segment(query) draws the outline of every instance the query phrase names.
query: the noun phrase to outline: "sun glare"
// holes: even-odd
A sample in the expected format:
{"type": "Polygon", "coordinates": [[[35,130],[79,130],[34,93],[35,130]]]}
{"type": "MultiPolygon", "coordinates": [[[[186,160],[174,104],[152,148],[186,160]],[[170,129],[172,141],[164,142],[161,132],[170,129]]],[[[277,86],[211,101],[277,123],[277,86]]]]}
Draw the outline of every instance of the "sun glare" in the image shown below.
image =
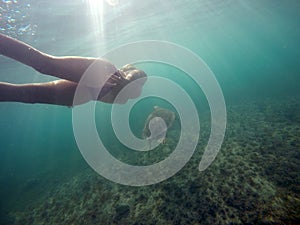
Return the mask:
{"type": "Polygon", "coordinates": [[[119,4],[119,0],[104,0],[111,6],[115,6],[119,4]]]}
{"type": "Polygon", "coordinates": [[[105,10],[115,6],[119,5],[119,0],[85,0],[87,4],[89,12],[90,20],[90,25],[92,28],[92,33],[91,33],[95,41],[100,43],[105,46],[106,38],[106,36],[105,31],[106,33],[105,24],[106,24],[105,19],[108,19],[104,17],[107,13],[106,14],[105,10]]]}
{"type": "Polygon", "coordinates": [[[87,0],[88,3],[91,16],[91,22],[95,32],[96,33],[102,36],[104,35],[104,28],[103,17],[104,13],[103,0],[87,0]]]}

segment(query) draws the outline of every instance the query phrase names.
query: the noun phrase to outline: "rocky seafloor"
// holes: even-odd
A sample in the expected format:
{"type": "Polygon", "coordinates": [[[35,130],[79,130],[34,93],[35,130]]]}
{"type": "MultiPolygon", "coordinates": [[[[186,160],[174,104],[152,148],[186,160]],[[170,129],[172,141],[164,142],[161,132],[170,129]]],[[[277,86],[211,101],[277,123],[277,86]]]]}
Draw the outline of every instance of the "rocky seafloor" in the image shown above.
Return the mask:
{"type": "MultiPolygon", "coordinates": [[[[132,187],[113,183],[101,177],[89,168],[85,170],[65,183],[53,188],[37,202],[19,211],[10,212],[11,224],[69,224],[130,224],[134,225],[151,224],[251,224],[300,224],[300,99],[288,99],[288,101],[276,101],[270,100],[250,101],[228,107],[228,121],[226,135],[222,148],[212,165],[203,172],[198,172],[198,165],[207,142],[203,140],[209,135],[209,124],[201,121],[201,137],[196,152],[192,158],[181,171],[171,178],[158,184],[142,187],[132,187]]],[[[170,134],[162,148],[172,148],[172,138],[170,134]]]]}

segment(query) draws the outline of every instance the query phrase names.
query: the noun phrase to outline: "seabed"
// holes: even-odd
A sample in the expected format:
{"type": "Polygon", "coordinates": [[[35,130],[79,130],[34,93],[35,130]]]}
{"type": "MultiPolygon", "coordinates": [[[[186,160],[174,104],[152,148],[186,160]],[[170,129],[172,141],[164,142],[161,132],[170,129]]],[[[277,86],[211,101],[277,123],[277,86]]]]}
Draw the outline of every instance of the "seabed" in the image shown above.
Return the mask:
{"type": "MultiPolygon", "coordinates": [[[[205,147],[209,133],[209,122],[201,121],[201,135],[197,149],[193,157],[181,171],[171,178],[158,184],[142,187],[131,187],[113,183],[101,177],[89,168],[61,185],[51,187],[45,196],[29,205],[21,211],[11,211],[9,214],[12,224],[79,224],[129,224],[133,225],[168,224],[262,224],[300,224],[300,103],[299,99],[277,100],[268,99],[257,101],[251,101],[228,107],[228,122],[226,135],[222,148],[213,164],[203,172],[198,172],[198,165],[205,147]]],[[[168,140],[173,139],[170,133],[168,140]]],[[[172,142],[168,142],[171,149],[172,142]]]]}

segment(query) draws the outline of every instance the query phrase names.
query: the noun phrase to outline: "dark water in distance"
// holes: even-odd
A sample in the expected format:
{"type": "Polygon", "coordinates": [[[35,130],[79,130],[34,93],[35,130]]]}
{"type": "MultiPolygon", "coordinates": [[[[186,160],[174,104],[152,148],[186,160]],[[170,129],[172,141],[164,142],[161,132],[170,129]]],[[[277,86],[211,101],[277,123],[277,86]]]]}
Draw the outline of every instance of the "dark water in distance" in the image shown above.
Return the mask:
{"type": "MultiPolygon", "coordinates": [[[[161,40],[173,42],[189,49],[202,58],[214,73],[222,89],[228,108],[240,104],[250,104],[266,99],[276,104],[277,100],[285,101],[286,113],[295,118],[299,108],[289,105],[288,99],[298,99],[300,92],[300,49],[299,45],[300,35],[300,1],[258,1],[222,1],[176,0],[158,1],[119,0],[119,4],[113,7],[103,0],[101,16],[96,17],[99,21],[95,23],[95,16],[89,7],[87,1],[80,0],[50,1],[42,0],[2,1],[0,3],[0,32],[26,42],[44,52],[58,56],[73,55],[98,57],[103,55],[110,50],[127,43],[144,40],[161,40]]],[[[0,216],[6,224],[9,211],[17,211],[31,204],[35,204],[44,193],[54,189],[88,167],[77,148],[72,129],[72,113],[71,108],[38,104],[34,105],[15,103],[0,103],[0,216]]],[[[188,91],[196,103],[200,118],[208,109],[207,100],[198,86],[190,80],[182,77],[182,72],[169,66],[153,63],[140,65],[151,75],[157,74],[172,79],[188,91]]],[[[12,60],[1,56],[0,61],[0,80],[4,82],[19,83],[42,82],[54,80],[12,60]]],[[[130,121],[134,133],[139,134],[144,122],[154,105],[159,104],[171,109],[171,105],[152,99],[133,110],[134,122],[130,121]]],[[[117,142],[108,121],[111,106],[103,103],[97,103],[97,128],[106,127],[105,135],[109,142],[117,142]]],[[[299,195],[299,188],[294,192],[299,195]]],[[[295,178],[295,182],[299,182],[299,178],[295,178]]],[[[273,117],[269,113],[268,118],[273,117]]]]}

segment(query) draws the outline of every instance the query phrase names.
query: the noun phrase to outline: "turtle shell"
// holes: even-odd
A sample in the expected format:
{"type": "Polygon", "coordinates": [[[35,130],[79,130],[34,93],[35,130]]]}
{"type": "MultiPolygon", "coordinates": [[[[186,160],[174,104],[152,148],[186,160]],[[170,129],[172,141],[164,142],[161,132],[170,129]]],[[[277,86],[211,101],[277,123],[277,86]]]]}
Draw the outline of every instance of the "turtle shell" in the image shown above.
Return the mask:
{"type": "Polygon", "coordinates": [[[143,138],[146,138],[150,136],[151,134],[150,130],[149,129],[149,123],[153,118],[158,117],[162,118],[166,124],[167,128],[169,128],[172,126],[175,119],[175,113],[172,111],[168,109],[163,108],[156,106],[155,106],[153,112],[149,114],[148,118],[146,119],[142,135],[143,138]]]}

